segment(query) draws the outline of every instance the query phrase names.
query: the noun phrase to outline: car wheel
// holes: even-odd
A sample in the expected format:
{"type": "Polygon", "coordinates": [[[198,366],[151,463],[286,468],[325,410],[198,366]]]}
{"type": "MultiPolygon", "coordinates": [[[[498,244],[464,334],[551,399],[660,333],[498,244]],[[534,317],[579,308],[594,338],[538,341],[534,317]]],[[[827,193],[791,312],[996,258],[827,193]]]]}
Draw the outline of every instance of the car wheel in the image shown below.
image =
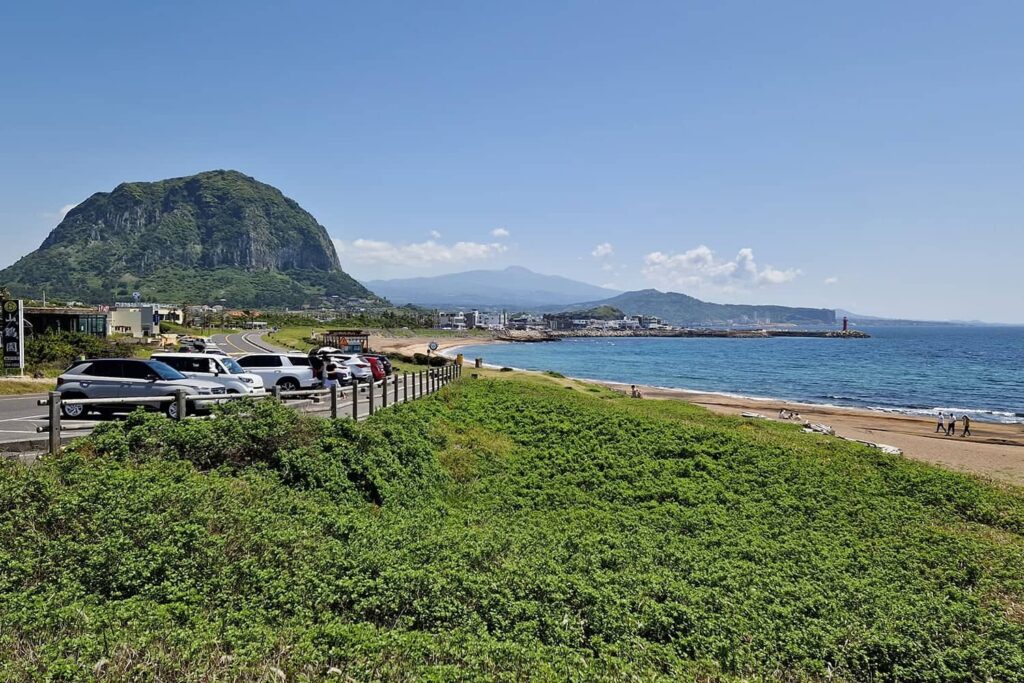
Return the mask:
{"type": "Polygon", "coordinates": [[[277,385],[281,390],[287,392],[296,391],[300,388],[298,383],[296,380],[289,378],[285,378],[279,381],[277,385]]]}
{"type": "MultiPolygon", "coordinates": [[[[80,419],[85,418],[88,412],[87,406],[83,404],[65,404],[61,403],[61,412],[63,418],[70,419],[80,419]]],[[[68,394],[62,396],[62,399],[82,399],[87,398],[81,394],[68,394]]]]}
{"type": "MultiPolygon", "coordinates": [[[[176,400],[165,404],[163,411],[165,415],[169,418],[173,420],[179,419],[178,410],[178,403],[176,400]]],[[[188,408],[186,403],[186,416],[188,413],[188,408]]]]}

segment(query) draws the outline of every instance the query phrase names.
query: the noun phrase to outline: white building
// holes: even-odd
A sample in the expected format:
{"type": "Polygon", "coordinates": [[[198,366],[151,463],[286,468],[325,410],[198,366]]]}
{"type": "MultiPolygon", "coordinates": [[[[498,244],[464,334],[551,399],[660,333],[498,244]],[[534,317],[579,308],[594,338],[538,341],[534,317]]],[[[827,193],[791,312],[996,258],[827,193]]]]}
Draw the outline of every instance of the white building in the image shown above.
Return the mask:
{"type": "Polygon", "coordinates": [[[125,306],[119,305],[109,311],[108,329],[110,334],[125,334],[138,338],[160,335],[160,317],[156,305],[146,304],[134,306],[125,306]]]}

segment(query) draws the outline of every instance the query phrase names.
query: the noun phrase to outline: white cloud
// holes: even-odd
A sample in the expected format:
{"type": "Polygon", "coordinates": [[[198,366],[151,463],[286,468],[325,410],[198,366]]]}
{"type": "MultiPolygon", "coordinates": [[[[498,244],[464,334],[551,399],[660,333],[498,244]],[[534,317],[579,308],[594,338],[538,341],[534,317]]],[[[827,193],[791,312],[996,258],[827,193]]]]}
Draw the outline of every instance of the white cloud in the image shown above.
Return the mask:
{"type": "Polygon", "coordinates": [[[647,279],[665,288],[680,287],[716,287],[729,290],[741,288],[780,284],[792,281],[801,273],[798,269],[779,270],[771,266],[759,267],[754,258],[753,249],[741,249],[733,260],[721,260],[704,244],[693,249],[679,254],[668,254],[661,252],[651,252],[645,257],[642,272],[647,279]]]}
{"type": "Polygon", "coordinates": [[[446,245],[432,239],[421,243],[398,244],[385,241],[357,239],[349,243],[335,239],[335,244],[339,253],[344,255],[350,263],[355,262],[361,265],[378,264],[408,266],[426,266],[440,264],[458,264],[470,261],[488,259],[506,251],[508,247],[499,243],[482,243],[462,241],[446,245]]]}
{"type": "Polygon", "coordinates": [[[435,230],[431,230],[428,234],[431,239],[436,240],[441,239],[442,235],[439,231],[435,230]]]}
{"type": "Polygon", "coordinates": [[[613,246],[607,242],[598,244],[591,253],[592,256],[596,258],[601,258],[612,255],[614,252],[613,246]]]}
{"type": "Polygon", "coordinates": [[[62,221],[70,211],[78,205],[76,204],[66,204],[56,211],[54,212],[44,212],[41,214],[44,218],[51,219],[55,219],[59,221],[62,221]]]}
{"type": "Polygon", "coordinates": [[[829,277],[824,280],[824,284],[827,285],[833,285],[838,283],[840,278],[836,277],[829,277]]]}
{"type": "Polygon", "coordinates": [[[510,232],[505,228],[497,228],[491,231],[491,235],[496,238],[506,238],[510,236],[510,232]]]}

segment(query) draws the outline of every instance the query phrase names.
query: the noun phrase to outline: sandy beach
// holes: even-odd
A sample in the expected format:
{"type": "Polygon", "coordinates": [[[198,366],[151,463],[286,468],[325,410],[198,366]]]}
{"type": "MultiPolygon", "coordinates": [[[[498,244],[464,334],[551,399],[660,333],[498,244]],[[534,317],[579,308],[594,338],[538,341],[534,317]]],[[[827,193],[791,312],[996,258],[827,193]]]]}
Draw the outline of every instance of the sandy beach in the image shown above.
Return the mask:
{"type": "MultiPolygon", "coordinates": [[[[974,421],[970,438],[948,437],[935,432],[935,420],[861,409],[790,403],[780,400],[742,398],[719,394],[641,386],[644,399],[679,400],[702,406],[717,413],[736,415],[746,412],[754,412],[776,420],[781,409],[797,412],[806,421],[831,425],[839,436],[894,446],[901,449],[907,457],[1017,485],[1024,485],[1024,424],[998,424],[974,421]]],[[[371,337],[371,346],[377,350],[408,354],[425,352],[430,341],[437,341],[440,351],[453,350],[460,346],[493,343],[488,337],[468,336],[462,337],[371,337]]],[[[619,382],[595,382],[625,393],[629,393],[630,387],[619,382]]]]}

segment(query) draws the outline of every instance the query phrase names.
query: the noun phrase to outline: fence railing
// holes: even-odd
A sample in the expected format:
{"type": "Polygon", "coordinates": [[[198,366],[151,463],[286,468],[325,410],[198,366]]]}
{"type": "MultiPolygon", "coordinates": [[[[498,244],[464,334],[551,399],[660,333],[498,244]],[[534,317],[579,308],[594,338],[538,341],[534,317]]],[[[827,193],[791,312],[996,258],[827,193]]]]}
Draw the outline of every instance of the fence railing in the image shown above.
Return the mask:
{"type": "Polygon", "coordinates": [[[61,432],[90,430],[94,424],[63,417],[62,407],[70,405],[97,406],[162,406],[174,403],[173,419],[179,420],[196,418],[194,409],[196,402],[219,403],[242,399],[259,400],[272,397],[284,401],[304,401],[313,405],[328,404],[324,408],[332,419],[350,418],[356,420],[375,414],[382,409],[428,396],[461,377],[462,369],[460,365],[448,365],[411,373],[395,373],[381,380],[344,386],[334,385],[328,388],[285,391],[274,385],[267,394],[190,394],[184,389],[180,389],[173,395],[158,397],[133,397],[66,399],[57,391],[49,392],[47,398],[38,400],[38,405],[48,407],[47,425],[36,427],[36,433],[48,433],[48,453],[57,453],[61,449],[61,432]],[[365,404],[365,412],[361,413],[361,403],[365,404]]]}

